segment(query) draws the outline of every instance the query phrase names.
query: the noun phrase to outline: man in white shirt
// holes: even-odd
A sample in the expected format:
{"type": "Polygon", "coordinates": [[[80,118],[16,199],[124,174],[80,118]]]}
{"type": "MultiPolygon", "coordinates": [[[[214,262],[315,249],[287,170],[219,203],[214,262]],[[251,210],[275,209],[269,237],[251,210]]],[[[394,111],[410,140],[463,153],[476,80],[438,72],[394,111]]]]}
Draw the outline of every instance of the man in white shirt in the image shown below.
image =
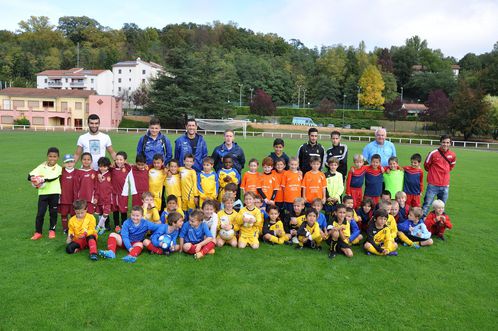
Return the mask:
{"type": "Polygon", "coordinates": [[[74,158],[76,163],[78,161],[82,153],[87,152],[92,155],[92,168],[96,170],[98,169],[97,163],[99,158],[105,156],[106,151],[111,155],[112,159],[115,159],[116,153],[113,149],[111,140],[109,136],[99,131],[100,120],[99,116],[95,114],[91,114],[88,118],[88,122],[89,132],[82,135],[78,138],[77,144],[77,148],[74,154],[74,158]]]}

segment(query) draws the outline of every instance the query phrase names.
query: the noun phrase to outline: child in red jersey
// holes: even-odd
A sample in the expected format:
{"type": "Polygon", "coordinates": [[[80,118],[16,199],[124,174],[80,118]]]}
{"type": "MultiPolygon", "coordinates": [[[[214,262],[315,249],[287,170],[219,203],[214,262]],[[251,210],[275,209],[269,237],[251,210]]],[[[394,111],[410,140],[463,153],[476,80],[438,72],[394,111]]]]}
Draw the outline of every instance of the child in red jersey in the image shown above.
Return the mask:
{"type": "Polygon", "coordinates": [[[99,220],[97,228],[98,234],[100,235],[104,234],[107,226],[108,228],[108,217],[111,211],[112,205],[112,196],[113,188],[111,180],[111,173],[109,170],[111,164],[110,160],[106,157],[101,157],[98,161],[99,172],[97,177],[95,193],[95,199],[97,206],[96,211],[99,215],[99,220]]]}
{"type": "Polygon", "coordinates": [[[356,154],[353,159],[354,161],[354,166],[350,170],[347,177],[346,184],[346,194],[353,197],[354,204],[353,208],[355,209],[359,208],[363,200],[363,195],[362,188],[364,183],[365,175],[366,170],[367,166],[364,166],[364,159],[362,154],[356,154]]]}
{"type": "Polygon", "coordinates": [[[409,206],[414,207],[421,207],[420,198],[421,192],[423,192],[424,174],[423,170],[421,168],[421,164],[422,160],[420,154],[416,153],[411,156],[411,166],[407,166],[403,167],[404,171],[404,181],[403,190],[406,194],[406,202],[409,206]]]}
{"type": "Polygon", "coordinates": [[[121,224],[127,219],[128,203],[128,194],[124,195],[122,194],[128,175],[131,170],[131,166],[126,163],[127,159],[127,153],[123,151],[116,152],[115,165],[109,169],[111,173],[113,191],[112,200],[112,207],[114,223],[115,227],[115,231],[119,233],[121,228],[121,224]],[[121,217],[121,223],[120,220],[120,215],[121,217]]]}
{"type": "Polygon", "coordinates": [[[381,166],[381,158],[379,154],[374,154],[371,158],[371,164],[366,168],[365,177],[365,189],[364,194],[365,198],[371,198],[374,204],[378,204],[383,190],[383,170],[381,166]]]}
{"type": "Polygon", "coordinates": [[[141,155],[137,155],[135,163],[136,164],[131,166],[131,170],[128,174],[127,178],[124,185],[122,195],[127,197],[131,192],[132,196],[132,206],[137,206],[142,204],[142,194],[149,191],[149,176],[148,167],[145,161],[145,156],[141,155]]]}
{"type": "Polygon", "coordinates": [[[67,234],[68,228],[68,215],[74,216],[74,210],[72,205],[74,198],[74,183],[75,173],[74,164],[75,166],[74,156],[71,154],[65,154],[63,160],[63,167],[61,176],[60,180],[61,186],[61,194],[59,199],[59,203],[58,210],[61,216],[61,220],[64,234],[67,234]]]}
{"type": "Polygon", "coordinates": [[[74,191],[73,198],[75,200],[85,200],[87,203],[87,212],[90,214],[94,214],[95,210],[95,191],[98,172],[92,168],[92,163],[93,161],[91,153],[86,152],[81,155],[81,161],[82,165],[81,169],[76,169],[75,176],[73,186],[74,191]]]}
{"type": "Polygon", "coordinates": [[[445,204],[443,201],[438,199],[432,203],[433,211],[430,212],[425,219],[424,223],[429,231],[440,239],[444,241],[445,240],[444,233],[447,229],[452,229],[452,224],[449,216],[444,212],[445,204]]]}

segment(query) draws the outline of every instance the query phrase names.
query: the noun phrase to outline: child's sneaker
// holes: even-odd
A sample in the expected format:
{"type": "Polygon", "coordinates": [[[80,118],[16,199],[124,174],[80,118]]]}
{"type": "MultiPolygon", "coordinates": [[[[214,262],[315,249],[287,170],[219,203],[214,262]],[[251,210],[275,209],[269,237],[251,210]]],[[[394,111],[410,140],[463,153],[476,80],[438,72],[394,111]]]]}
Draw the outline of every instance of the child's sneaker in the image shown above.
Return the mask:
{"type": "Polygon", "coordinates": [[[445,241],[445,239],[444,235],[440,234],[441,235],[437,235],[438,239],[443,240],[441,241],[445,241]]]}
{"type": "Polygon", "coordinates": [[[410,246],[406,243],[404,242],[403,241],[402,246],[406,247],[410,246]]]}
{"type": "Polygon", "coordinates": [[[330,260],[331,259],[334,259],[336,257],[336,253],[334,252],[329,252],[328,256],[330,260]]]}
{"type": "Polygon", "coordinates": [[[43,237],[44,236],[40,233],[36,232],[35,233],[31,238],[31,240],[37,240],[43,237]]]}
{"type": "Polygon", "coordinates": [[[389,256],[398,256],[398,252],[396,251],[394,251],[387,254],[389,256]]]}
{"type": "Polygon", "coordinates": [[[136,257],[129,255],[126,256],[121,259],[125,262],[130,263],[135,263],[137,259],[136,257]]]}
{"type": "Polygon", "coordinates": [[[292,243],[295,244],[299,244],[299,241],[297,237],[296,236],[292,238],[292,243]]]}
{"type": "Polygon", "coordinates": [[[99,250],[99,255],[106,259],[114,259],[116,257],[114,252],[111,250],[99,250]]]}
{"type": "Polygon", "coordinates": [[[49,233],[49,234],[48,238],[50,239],[54,239],[56,236],[56,234],[54,230],[50,230],[49,233]]]}
{"type": "Polygon", "coordinates": [[[63,232],[64,235],[67,235],[68,233],[68,229],[64,229],[63,232]]]}
{"type": "Polygon", "coordinates": [[[302,250],[305,248],[303,246],[299,245],[294,248],[297,250],[302,250]]]}
{"type": "Polygon", "coordinates": [[[118,234],[120,234],[121,230],[121,227],[120,226],[116,226],[115,228],[115,232],[118,234]]]}
{"type": "Polygon", "coordinates": [[[105,232],[105,227],[99,228],[101,227],[97,227],[97,229],[96,229],[98,233],[99,236],[103,235],[105,232]]]}
{"type": "Polygon", "coordinates": [[[414,249],[419,249],[421,246],[419,244],[415,244],[415,243],[410,247],[416,248],[414,249]]]}
{"type": "Polygon", "coordinates": [[[90,259],[93,261],[97,261],[98,259],[98,258],[97,254],[90,254],[90,259]]]}

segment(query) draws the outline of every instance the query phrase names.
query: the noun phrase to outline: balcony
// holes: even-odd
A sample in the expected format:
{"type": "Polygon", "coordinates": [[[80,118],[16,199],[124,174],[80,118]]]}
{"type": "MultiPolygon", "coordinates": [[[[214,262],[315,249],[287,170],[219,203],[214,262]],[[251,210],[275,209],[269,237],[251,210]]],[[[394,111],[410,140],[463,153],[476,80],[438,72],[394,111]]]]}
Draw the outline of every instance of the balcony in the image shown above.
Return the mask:
{"type": "Polygon", "coordinates": [[[48,85],[51,87],[62,87],[62,81],[60,80],[55,80],[53,81],[48,81],[48,85]]]}
{"type": "Polygon", "coordinates": [[[71,81],[70,85],[76,87],[84,87],[85,84],[84,81],[71,81]]]}

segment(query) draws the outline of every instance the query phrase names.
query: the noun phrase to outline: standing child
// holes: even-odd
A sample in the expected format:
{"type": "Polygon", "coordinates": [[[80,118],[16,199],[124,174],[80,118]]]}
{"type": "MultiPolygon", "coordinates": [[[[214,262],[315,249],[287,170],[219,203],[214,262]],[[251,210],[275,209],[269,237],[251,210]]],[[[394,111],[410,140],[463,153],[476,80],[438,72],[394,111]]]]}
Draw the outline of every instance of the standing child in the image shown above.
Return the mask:
{"type": "Polygon", "coordinates": [[[91,260],[95,261],[98,259],[97,254],[97,242],[96,221],[94,216],[87,213],[87,204],[85,200],[75,200],[73,203],[73,208],[76,214],[69,221],[66,251],[69,254],[73,254],[88,247],[89,247],[89,256],[91,260]]]}
{"type": "Polygon", "coordinates": [[[277,206],[269,206],[267,210],[268,215],[268,219],[264,221],[263,230],[263,239],[267,242],[274,244],[282,244],[289,240],[290,240],[290,235],[286,234],[283,224],[280,218],[280,214],[279,210],[277,206]]]}
{"type": "Polygon", "coordinates": [[[299,244],[295,249],[303,249],[304,247],[308,247],[314,249],[321,250],[321,244],[323,239],[320,230],[317,220],[319,213],[315,209],[311,208],[306,211],[306,221],[302,223],[297,232],[299,244]]]}
{"type": "Polygon", "coordinates": [[[38,191],[38,207],[35,225],[35,232],[31,239],[32,240],[37,240],[41,238],[45,214],[48,206],[50,219],[49,239],[55,238],[55,231],[57,220],[57,212],[59,197],[61,192],[60,181],[60,177],[62,172],[62,168],[57,163],[59,156],[59,150],[55,147],[50,147],[47,152],[47,160],[38,166],[29,173],[28,179],[38,191]]]}
{"type": "Polygon", "coordinates": [[[262,160],[263,172],[259,177],[261,179],[257,188],[258,193],[264,203],[263,207],[270,205],[275,205],[275,198],[277,193],[280,188],[280,184],[277,179],[272,173],[273,165],[273,161],[271,157],[267,157],[262,160]]]}
{"type": "Polygon", "coordinates": [[[352,234],[351,231],[351,219],[346,218],[347,210],[346,205],[340,204],[337,207],[335,216],[331,226],[328,227],[328,239],[330,247],[329,254],[329,258],[335,258],[337,253],[341,253],[348,257],[353,257],[353,253],[351,247],[351,242],[350,238],[352,234]]]}
{"type": "Polygon", "coordinates": [[[272,174],[276,179],[278,187],[278,190],[274,200],[276,205],[279,209],[279,211],[282,211],[284,206],[284,194],[282,185],[283,179],[285,172],[285,166],[286,164],[284,159],[282,158],[276,158],[278,159],[274,162],[275,168],[272,172],[272,174]]]}
{"type": "Polygon", "coordinates": [[[72,154],[66,154],[63,159],[63,167],[61,176],[60,180],[61,186],[61,194],[60,196],[58,210],[61,215],[61,220],[64,233],[67,234],[68,230],[68,215],[74,216],[74,211],[73,207],[74,195],[75,167],[74,169],[75,162],[72,154]]]}
{"type": "Polygon", "coordinates": [[[167,216],[168,215],[173,212],[177,212],[180,213],[185,219],[185,215],[182,209],[178,208],[178,199],[177,197],[173,195],[169,195],[166,199],[166,207],[162,212],[160,216],[160,223],[165,225],[167,216]]]}
{"type": "Polygon", "coordinates": [[[435,235],[440,239],[444,241],[445,240],[444,233],[447,229],[452,229],[452,224],[449,216],[445,212],[445,203],[441,200],[437,199],[432,203],[433,211],[430,212],[425,219],[425,224],[430,232],[435,235]]]}
{"type": "Polygon", "coordinates": [[[421,192],[423,191],[424,175],[423,171],[420,166],[422,159],[420,154],[416,153],[411,156],[411,166],[407,166],[403,167],[404,171],[404,179],[403,190],[406,194],[406,202],[409,206],[416,207],[421,207],[420,198],[421,192]]]}
{"type": "Polygon", "coordinates": [[[153,158],[153,168],[149,170],[149,192],[153,193],[154,201],[154,206],[161,206],[162,201],[162,197],[163,187],[166,177],[166,172],[164,168],[164,162],[162,154],[155,154],[153,158]]]}
{"type": "Polygon", "coordinates": [[[311,170],[307,172],[304,176],[302,183],[303,193],[303,197],[309,206],[315,198],[320,198],[325,205],[326,195],[327,182],[324,174],[320,170],[321,165],[320,158],[314,156],[310,158],[310,162],[311,170]]]}
{"type": "Polygon", "coordinates": [[[285,171],[282,179],[281,186],[283,193],[283,201],[284,199],[283,209],[287,212],[291,212],[293,209],[293,205],[296,198],[301,197],[302,185],[302,173],[298,170],[299,162],[297,157],[292,157],[289,161],[289,170],[285,171]]]}
{"type": "Polygon", "coordinates": [[[99,214],[99,219],[97,229],[99,235],[102,235],[108,227],[108,217],[111,211],[112,207],[112,195],[113,189],[111,177],[111,174],[109,170],[111,164],[110,160],[106,157],[101,157],[98,161],[98,165],[99,171],[96,182],[95,196],[96,206],[96,213],[99,214]]]}
{"type": "Polygon", "coordinates": [[[86,152],[81,155],[81,161],[82,165],[81,169],[77,169],[75,174],[74,185],[74,189],[73,200],[85,200],[87,203],[87,212],[90,214],[94,214],[95,210],[95,191],[98,174],[98,172],[92,168],[92,154],[86,152]]]}
{"type": "Polygon", "coordinates": [[[394,156],[391,156],[388,161],[388,167],[384,167],[383,179],[385,186],[385,190],[391,193],[390,199],[395,199],[395,195],[398,191],[402,191],[403,189],[404,176],[404,172],[399,166],[398,162],[398,158],[394,156]]]}
{"type": "Polygon", "coordinates": [[[157,223],[159,224],[161,223],[160,218],[160,216],[156,206],[154,204],[154,198],[151,192],[144,192],[142,195],[142,207],[143,217],[144,219],[153,223],[157,223]]]}
{"type": "Polygon", "coordinates": [[[127,162],[127,153],[123,151],[116,152],[115,166],[110,168],[113,189],[112,194],[112,206],[115,231],[119,232],[121,228],[121,224],[127,219],[128,205],[128,193],[123,195],[124,188],[127,181],[128,175],[131,170],[131,166],[127,162]]]}
{"type": "Polygon", "coordinates": [[[216,200],[218,195],[219,188],[219,184],[218,177],[216,173],[213,169],[214,163],[214,159],[211,157],[205,157],[203,161],[203,170],[198,174],[198,178],[197,187],[199,194],[199,204],[201,207],[206,199],[211,199],[216,200]]]}
{"type": "Polygon", "coordinates": [[[432,234],[428,230],[421,218],[423,217],[423,210],[419,207],[411,207],[410,211],[408,215],[408,219],[398,225],[399,230],[403,232],[410,240],[414,242],[412,246],[418,248],[421,246],[429,246],[433,244],[431,237],[432,234]]]}
{"type": "Polygon", "coordinates": [[[388,213],[383,209],[378,209],[374,214],[372,223],[371,221],[367,230],[367,240],[364,245],[364,248],[368,254],[397,256],[397,245],[394,240],[391,236],[391,232],[386,224],[388,213]]]}
{"type": "Polygon", "coordinates": [[[171,253],[179,251],[179,244],[177,244],[177,239],[181,228],[182,228],[184,221],[183,215],[177,212],[173,212],[167,215],[167,223],[163,224],[151,235],[150,239],[144,239],[143,244],[152,254],[165,255],[169,256],[171,253]]]}
{"type": "MultiPolygon", "coordinates": [[[[171,159],[168,164],[167,176],[164,184],[165,190],[167,196],[172,195],[176,196],[178,200],[178,204],[180,209],[182,209],[181,200],[182,195],[181,186],[181,176],[179,172],[179,162],[175,159],[171,159]]],[[[160,208],[164,206],[156,206],[160,208]]]]}
{"type": "Polygon", "coordinates": [[[131,191],[132,197],[132,206],[140,205],[142,201],[142,197],[143,193],[149,191],[149,170],[147,165],[145,161],[145,155],[139,154],[136,158],[135,165],[131,165],[131,171],[129,172],[121,195],[128,196],[131,191]]]}
{"type": "Polygon", "coordinates": [[[144,246],[142,241],[144,241],[146,235],[149,231],[154,232],[160,227],[160,224],[155,224],[144,219],[143,218],[143,211],[141,206],[133,206],[131,212],[130,218],[125,221],[120,234],[113,232],[109,235],[107,243],[108,250],[99,250],[99,255],[108,259],[115,259],[117,247],[123,247],[129,253],[122,260],[129,263],[134,263],[142,251],[144,246]]]}
{"type": "Polygon", "coordinates": [[[276,166],[277,159],[281,158],[282,159],[284,160],[284,170],[288,170],[289,168],[289,163],[290,159],[289,158],[284,151],[284,147],[285,145],[284,140],[280,138],[276,138],[273,143],[274,152],[271,152],[269,156],[270,157],[272,158],[275,165],[276,166]]]}
{"type": "Polygon", "coordinates": [[[222,199],[224,209],[219,211],[218,214],[219,221],[218,226],[218,235],[216,239],[216,246],[221,247],[228,243],[233,247],[237,247],[237,242],[236,233],[235,233],[238,229],[236,219],[238,212],[234,210],[233,206],[235,197],[236,197],[235,193],[229,192],[225,192],[222,199]]]}
{"type": "Polygon", "coordinates": [[[341,196],[344,192],[344,181],[341,173],[337,171],[339,164],[339,160],[334,157],[330,157],[327,162],[329,170],[325,173],[327,189],[327,201],[325,209],[328,214],[335,210],[335,206],[341,201],[341,196]]]}
{"type": "Polygon", "coordinates": [[[181,200],[182,210],[185,212],[195,208],[198,203],[198,198],[199,194],[197,188],[197,172],[192,168],[194,164],[194,156],[191,154],[186,154],[184,158],[184,166],[180,167],[181,187],[181,194],[182,192],[181,200]]]}
{"type": "Polygon", "coordinates": [[[257,172],[259,165],[257,159],[251,159],[249,162],[249,169],[248,171],[244,173],[240,187],[242,190],[244,194],[248,192],[253,192],[257,194],[257,189],[260,181],[259,178],[260,174],[257,172]]]}
{"type": "Polygon", "coordinates": [[[207,254],[215,254],[215,246],[214,239],[206,223],[201,222],[204,217],[202,210],[196,209],[189,214],[189,221],[184,223],[180,232],[180,250],[188,254],[193,255],[195,259],[200,259],[207,254]]]}
{"type": "Polygon", "coordinates": [[[381,158],[379,154],[374,154],[371,158],[371,164],[366,168],[365,177],[365,189],[364,194],[365,198],[371,198],[375,205],[379,202],[383,187],[383,174],[381,166],[381,158]]]}
{"type": "Polygon", "coordinates": [[[364,166],[364,159],[362,154],[356,154],[353,159],[354,161],[354,166],[350,170],[347,177],[346,184],[346,194],[352,196],[354,201],[354,209],[359,208],[363,200],[363,196],[362,189],[364,183],[367,166],[364,166]]]}
{"type": "Polygon", "coordinates": [[[254,202],[256,194],[252,192],[247,192],[244,196],[245,207],[241,209],[236,218],[237,225],[240,230],[238,242],[238,248],[245,248],[249,244],[253,249],[257,249],[259,246],[259,242],[258,238],[263,226],[263,218],[261,213],[259,209],[255,206],[254,202]]]}
{"type": "Polygon", "coordinates": [[[241,177],[239,172],[233,167],[233,160],[231,156],[224,156],[223,159],[223,167],[218,172],[219,184],[219,188],[218,201],[222,203],[222,198],[226,191],[226,186],[231,183],[236,184],[234,185],[239,185],[241,181],[241,177]]]}

